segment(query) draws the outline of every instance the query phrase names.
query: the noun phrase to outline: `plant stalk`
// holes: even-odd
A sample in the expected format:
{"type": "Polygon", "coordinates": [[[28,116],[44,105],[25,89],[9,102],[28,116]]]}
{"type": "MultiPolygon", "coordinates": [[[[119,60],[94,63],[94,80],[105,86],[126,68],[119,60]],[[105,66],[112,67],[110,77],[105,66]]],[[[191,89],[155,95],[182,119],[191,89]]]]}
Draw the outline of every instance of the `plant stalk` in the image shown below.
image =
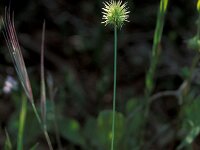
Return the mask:
{"type": "Polygon", "coordinates": [[[114,150],[114,146],[115,134],[115,119],[116,103],[116,84],[117,80],[116,82],[117,78],[117,26],[115,26],[114,29],[114,77],[113,92],[113,106],[112,121],[112,137],[111,146],[111,150],[114,150]]]}
{"type": "Polygon", "coordinates": [[[47,128],[45,124],[44,124],[43,128],[44,126],[43,130],[44,128],[44,134],[48,144],[50,150],[53,150],[53,148],[49,135],[47,131],[47,128]]]}
{"type": "Polygon", "coordinates": [[[25,96],[23,94],[22,97],[22,103],[20,115],[19,124],[18,134],[17,145],[17,150],[23,150],[23,141],[24,129],[26,116],[27,108],[27,100],[25,96]]]}
{"type": "Polygon", "coordinates": [[[165,19],[166,11],[168,4],[168,0],[160,0],[160,9],[158,10],[156,26],[154,34],[153,44],[152,51],[152,55],[151,60],[150,67],[147,73],[145,83],[145,100],[146,98],[145,105],[145,114],[144,112],[145,118],[147,118],[149,111],[149,98],[152,93],[153,90],[155,85],[154,80],[155,73],[156,71],[160,56],[161,46],[161,44],[160,46],[163,31],[164,23],[165,19]]]}
{"type": "Polygon", "coordinates": [[[53,147],[49,136],[47,131],[46,124],[43,124],[37,110],[34,103],[31,103],[33,108],[33,110],[40,125],[42,129],[47,142],[48,146],[50,150],[53,150],[53,147]]]}
{"type": "Polygon", "coordinates": [[[40,117],[36,108],[35,104],[32,102],[31,104],[34,112],[38,121],[41,126],[42,123],[40,117]]]}

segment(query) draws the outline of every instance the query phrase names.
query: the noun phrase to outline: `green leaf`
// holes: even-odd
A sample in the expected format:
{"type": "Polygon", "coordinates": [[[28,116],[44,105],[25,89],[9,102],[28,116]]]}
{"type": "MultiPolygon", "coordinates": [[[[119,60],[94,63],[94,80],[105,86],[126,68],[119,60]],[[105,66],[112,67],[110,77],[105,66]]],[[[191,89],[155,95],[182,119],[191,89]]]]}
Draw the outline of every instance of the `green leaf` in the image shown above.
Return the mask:
{"type": "Polygon", "coordinates": [[[200,120],[199,116],[200,112],[200,97],[197,97],[197,98],[193,100],[193,102],[189,105],[185,106],[183,110],[184,120],[185,118],[183,126],[184,131],[186,131],[186,135],[184,139],[178,148],[179,149],[180,149],[191,144],[198,135],[199,135],[200,131],[200,120]],[[188,128],[188,124],[189,122],[189,126],[188,128]]]}
{"type": "MultiPolygon", "coordinates": [[[[112,134],[112,111],[110,110],[106,110],[101,112],[100,113],[97,119],[97,134],[99,141],[102,146],[101,149],[108,150],[109,150],[111,142],[112,134]]],[[[115,117],[116,117],[115,128],[115,149],[120,149],[119,147],[120,141],[124,133],[125,125],[125,119],[122,113],[116,112],[115,117]]]]}
{"type": "Polygon", "coordinates": [[[191,144],[198,135],[199,135],[200,131],[200,126],[194,126],[196,127],[192,127],[192,128],[183,141],[178,148],[178,150],[181,149],[186,146],[191,144]]]}
{"type": "Polygon", "coordinates": [[[180,74],[181,72],[181,76],[185,79],[186,79],[190,76],[190,72],[191,72],[189,68],[188,67],[184,67],[183,69],[182,67],[180,74]]]}
{"type": "MultiPolygon", "coordinates": [[[[25,150],[27,146],[34,141],[35,142],[40,135],[43,135],[41,128],[34,113],[32,109],[32,107],[30,107],[30,104],[28,108],[27,106],[26,119],[26,123],[24,127],[24,143],[23,145],[25,150]]],[[[15,113],[10,120],[9,123],[9,129],[12,133],[14,135],[17,137],[17,132],[20,125],[20,121],[17,115],[15,113]]]]}
{"type": "Polygon", "coordinates": [[[91,118],[88,118],[85,124],[83,129],[84,137],[86,141],[89,141],[87,145],[87,148],[85,149],[89,150],[93,150],[94,148],[94,146],[96,150],[98,149],[99,146],[100,148],[100,144],[98,139],[97,136],[98,132],[97,134],[97,120],[95,118],[89,117],[91,118]]]}
{"type": "Polygon", "coordinates": [[[67,139],[71,142],[78,145],[84,146],[85,144],[85,142],[83,136],[81,135],[81,131],[79,123],[77,121],[73,119],[64,119],[66,120],[62,120],[59,124],[59,127],[61,136],[62,136],[67,139]]]}
{"type": "Polygon", "coordinates": [[[133,112],[139,105],[137,99],[131,98],[133,99],[128,100],[128,102],[126,104],[126,113],[128,114],[133,112]]]}
{"type": "Polygon", "coordinates": [[[193,127],[192,129],[186,137],[185,139],[185,143],[190,144],[193,142],[193,141],[197,136],[200,132],[200,126],[196,126],[198,127],[193,127]]]}
{"type": "Polygon", "coordinates": [[[143,130],[144,121],[143,112],[144,114],[143,109],[140,109],[140,105],[136,104],[135,100],[133,101],[131,100],[126,104],[130,106],[126,107],[130,109],[130,110],[128,115],[126,119],[126,125],[125,135],[123,139],[124,147],[124,149],[131,149],[138,150],[140,145],[139,144],[140,141],[139,140],[141,135],[141,131],[143,130]]]}
{"type": "Polygon", "coordinates": [[[195,50],[197,50],[198,51],[200,47],[200,41],[199,41],[197,36],[194,36],[194,37],[190,39],[187,41],[187,45],[190,49],[195,50]]]}

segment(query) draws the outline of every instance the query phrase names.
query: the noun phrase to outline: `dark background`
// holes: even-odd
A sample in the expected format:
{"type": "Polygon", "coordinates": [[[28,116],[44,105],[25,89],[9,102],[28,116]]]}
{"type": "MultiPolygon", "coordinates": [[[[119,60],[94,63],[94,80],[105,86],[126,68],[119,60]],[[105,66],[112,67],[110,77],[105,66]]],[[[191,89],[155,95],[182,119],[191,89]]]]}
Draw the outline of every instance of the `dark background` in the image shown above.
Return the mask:
{"type": "MultiPolygon", "coordinates": [[[[10,2],[1,0],[0,3],[0,14],[3,18],[5,7],[9,7],[15,13],[15,25],[25,61],[32,84],[36,102],[37,104],[39,99],[40,69],[40,51],[42,28],[43,21],[45,20],[46,24],[45,55],[45,71],[52,75],[58,91],[55,98],[55,102],[59,112],[65,116],[76,119],[82,127],[89,116],[96,117],[102,109],[112,109],[113,57],[113,30],[110,26],[106,27],[101,23],[102,19],[101,9],[103,6],[102,1],[98,0],[16,0],[10,2]]],[[[130,12],[129,23],[126,23],[119,32],[118,55],[117,94],[117,111],[124,112],[127,101],[136,98],[141,99],[144,95],[144,86],[145,76],[149,66],[155,26],[159,0],[129,0],[128,5],[130,12]]],[[[183,80],[182,72],[185,67],[189,67],[195,54],[192,50],[187,47],[187,40],[193,37],[196,33],[196,20],[198,16],[196,9],[196,1],[176,0],[170,0],[163,33],[162,42],[162,50],[159,65],[155,75],[156,86],[153,94],[160,91],[177,89],[181,84],[183,80]]],[[[20,95],[21,87],[19,84],[19,89],[12,94],[5,94],[1,89],[0,98],[0,121],[1,125],[0,136],[0,145],[3,145],[5,137],[4,128],[10,126],[10,120],[20,107],[20,98],[16,99],[16,95],[20,95]]],[[[11,76],[18,81],[11,59],[2,34],[0,35],[0,88],[3,88],[7,76],[11,76]]],[[[171,122],[175,116],[178,108],[176,100],[172,101],[173,109],[167,110],[166,114],[171,122]]],[[[63,138],[63,145],[69,145],[70,142],[63,138]]],[[[159,105],[164,109],[169,106],[163,104],[159,105]]]]}

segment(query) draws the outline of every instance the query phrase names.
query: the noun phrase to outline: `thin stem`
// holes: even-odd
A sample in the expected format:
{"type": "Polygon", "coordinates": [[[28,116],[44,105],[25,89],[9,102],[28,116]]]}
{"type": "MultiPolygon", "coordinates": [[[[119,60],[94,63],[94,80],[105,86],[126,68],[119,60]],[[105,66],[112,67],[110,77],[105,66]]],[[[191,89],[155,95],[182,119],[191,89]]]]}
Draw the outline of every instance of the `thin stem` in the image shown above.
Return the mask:
{"type": "Polygon", "coordinates": [[[53,146],[52,146],[50,138],[47,131],[46,125],[44,125],[44,134],[48,144],[50,150],[53,150],[53,146]]]}
{"type": "Polygon", "coordinates": [[[34,112],[38,121],[41,126],[42,124],[42,123],[39,115],[34,103],[32,102],[31,104],[34,112]]]}
{"type": "Polygon", "coordinates": [[[53,146],[52,146],[50,138],[47,131],[46,124],[42,124],[42,122],[37,110],[34,103],[30,103],[32,104],[32,107],[36,116],[37,119],[43,131],[45,137],[47,141],[47,143],[49,147],[50,150],[53,150],[53,146]]]}
{"type": "Polygon", "coordinates": [[[155,84],[154,82],[154,78],[157,67],[159,61],[161,48],[161,44],[160,46],[163,31],[165,18],[167,5],[168,5],[168,0],[160,0],[160,9],[158,10],[156,26],[154,34],[153,44],[152,51],[151,61],[149,69],[146,76],[145,85],[145,110],[144,117],[146,118],[148,117],[149,109],[149,98],[152,93],[152,92],[154,89],[155,84]]]}
{"type": "Polygon", "coordinates": [[[117,76],[117,26],[115,26],[114,29],[114,78],[113,93],[113,106],[112,121],[112,137],[111,150],[115,149],[114,148],[115,131],[115,118],[116,102],[116,84],[117,80],[116,82],[117,76]]]}
{"type": "Polygon", "coordinates": [[[20,115],[19,123],[18,136],[17,146],[17,150],[23,150],[23,141],[24,129],[26,116],[27,106],[27,101],[25,96],[23,94],[22,99],[22,103],[20,115]]]}

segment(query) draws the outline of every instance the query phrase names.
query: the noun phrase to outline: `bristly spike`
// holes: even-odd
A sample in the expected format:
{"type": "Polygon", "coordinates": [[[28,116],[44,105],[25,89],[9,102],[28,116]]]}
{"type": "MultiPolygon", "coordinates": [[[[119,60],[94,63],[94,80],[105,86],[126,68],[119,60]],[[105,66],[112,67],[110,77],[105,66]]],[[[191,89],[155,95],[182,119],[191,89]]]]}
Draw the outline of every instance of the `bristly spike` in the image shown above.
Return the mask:
{"type": "Polygon", "coordinates": [[[24,61],[21,50],[18,40],[14,24],[14,11],[11,16],[10,12],[10,8],[5,8],[5,16],[3,20],[4,29],[3,34],[6,41],[7,47],[8,45],[9,52],[10,54],[14,65],[18,76],[26,94],[29,100],[33,103],[33,97],[32,90],[29,79],[24,61]]]}
{"type": "Polygon", "coordinates": [[[105,24],[105,25],[109,24],[117,27],[120,28],[124,25],[124,22],[128,22],[128,19],[130,11],[128,11],[126,5],[127,7],[127,2],[123,3],[121,2],[123,1],[117,1],[117,2],[113,0],[109,1],[111,2],[103,2],[104,7],[102,8],[103,12],[102,11],[103,15],[103,22],[101,22],[105,24]]]}

